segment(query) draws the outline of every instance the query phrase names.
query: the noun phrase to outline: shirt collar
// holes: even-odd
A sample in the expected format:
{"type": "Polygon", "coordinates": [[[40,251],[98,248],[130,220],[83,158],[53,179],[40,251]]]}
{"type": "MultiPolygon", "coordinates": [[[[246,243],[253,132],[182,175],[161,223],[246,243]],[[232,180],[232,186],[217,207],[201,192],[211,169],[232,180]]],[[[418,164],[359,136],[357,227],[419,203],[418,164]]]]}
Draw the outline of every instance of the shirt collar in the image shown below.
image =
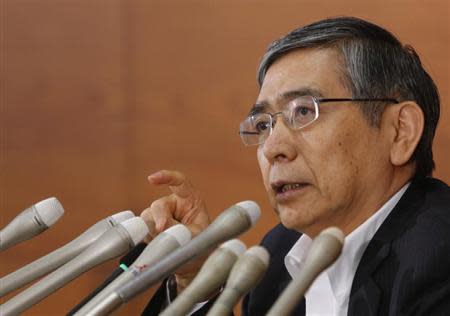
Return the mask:
{"type": "MultiPolygon", "coordinates": [[[[341,254],[337,261],[326,270],[330,283],[332,289],[336,299],[340,299],[344,296],[349,296],[348,288],[350,287],[358,265],[365,249],[375,233],[406,191],[410,183],[407,183],[376,212],[347,236],[346,235],[344,246],[341,254]]],[[[312,239],[308,236],[303,234],[285,257],[285,267],[293,279],[300,271],[303,264],[306,259],[308,251],[312,243],[312,239]]]]}

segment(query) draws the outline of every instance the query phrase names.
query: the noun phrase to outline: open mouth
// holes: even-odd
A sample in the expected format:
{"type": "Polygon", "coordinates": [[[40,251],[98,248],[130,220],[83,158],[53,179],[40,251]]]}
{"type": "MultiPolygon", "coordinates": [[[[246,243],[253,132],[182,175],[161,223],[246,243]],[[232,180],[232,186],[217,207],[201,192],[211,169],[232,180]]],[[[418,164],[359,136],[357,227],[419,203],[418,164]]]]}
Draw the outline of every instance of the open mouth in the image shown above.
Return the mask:
{"type": "Polygon", "coordinates": [[[275,183],[271,184],[272,188],[277,195],[286,193],[290,191],[293,191],[301,189],[308,185],[306,184],[308,183],[290,183],[277,182],[275,183]]]}

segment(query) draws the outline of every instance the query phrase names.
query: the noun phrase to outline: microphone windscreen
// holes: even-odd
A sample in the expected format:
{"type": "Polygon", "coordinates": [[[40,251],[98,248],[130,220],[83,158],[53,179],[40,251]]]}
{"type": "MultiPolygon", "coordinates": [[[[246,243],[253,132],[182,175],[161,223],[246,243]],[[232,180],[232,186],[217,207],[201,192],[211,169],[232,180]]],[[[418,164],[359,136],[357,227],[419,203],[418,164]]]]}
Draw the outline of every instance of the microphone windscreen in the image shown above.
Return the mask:
{"type": "Polygon", "coordinates": [[[259,218],[261,213],[259,205],[255,202],[250,200],[246,200],[248,201],[243,201],[236,204],[236,206],[238,206],[244,208],[246,213],[248,216],[251,222],[251,226],[253,226],[259,218]]]}
{"type": "Polygon", "coordinates": [[[178,243],[181,246],[183,246],[192,239],[192,234],[189,229],[185,226],[181,224],[177,224],[165,230],[163,233],[167,234],[175,238],[175,239],[178,243]]]}
{"type": "Polygon", "coordinates": [[[319,274],[331,265],[339,256],[343,247],[345,237],[342,231],[335,227],[331,227],[322,231],[313,241],[308,251],[307,257],[302,266],[301,270],[295,278],[291,281],[272,306],[266,315],[271,316],[277,316],[290,315],[301,299],[319,274]]]}
{"type": "Polygon", "coordinates": [[[64,209],[56,197],[52,197],[39,202],[34,206],[38,215],[39,215],[44,224],[48,227],[52,226],[64,213],[64,209]]]}
{"type": "Polygon", "coordinates": [[[135,217],[128,219],[120,223],[119,226],[121,226],[126,230],[129,235],[134,246],[141,242],[148,233],[149,232],[148,227],[142,218],[138,217],[135,217]]]}
{"type": "Polygon", "coordinates": [[[111,217],[114,221],[117,224],[129,219],[135,217],[134,213],[130,210],[125,210],[112,215],[111,216],[111,217]]]}

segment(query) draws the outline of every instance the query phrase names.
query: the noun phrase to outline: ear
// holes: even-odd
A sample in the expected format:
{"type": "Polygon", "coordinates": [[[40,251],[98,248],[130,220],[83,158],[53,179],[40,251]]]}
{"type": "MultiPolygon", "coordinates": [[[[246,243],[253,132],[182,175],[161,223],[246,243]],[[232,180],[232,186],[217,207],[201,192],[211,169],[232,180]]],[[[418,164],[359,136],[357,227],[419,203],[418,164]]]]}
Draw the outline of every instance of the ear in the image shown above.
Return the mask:
{"type": "Polygon", "coordinates": [[[391,146],[390,157],[391,163],[396,166],[402,166],[409,162],[419,142],[423,132],[424,126],[424,115],[418,104],[412,101],[405,101],[394,106],[391,113],[392,125],[394,128],[394,133],[391,146]]]}

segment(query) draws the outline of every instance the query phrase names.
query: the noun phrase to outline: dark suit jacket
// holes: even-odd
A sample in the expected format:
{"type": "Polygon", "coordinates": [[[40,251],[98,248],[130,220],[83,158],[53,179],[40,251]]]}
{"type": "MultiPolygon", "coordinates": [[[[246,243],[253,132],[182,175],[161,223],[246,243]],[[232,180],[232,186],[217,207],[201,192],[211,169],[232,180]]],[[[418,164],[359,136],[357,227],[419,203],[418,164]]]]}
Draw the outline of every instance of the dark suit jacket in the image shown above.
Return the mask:
{"type": "MultiPolygon", "coordinates": [[[[356,272],[353,282],[349,302],[348,315],[450,315],[450,188],[439,180],[428,178],[413,181],[408,189],[378,230],[365,251],[356,272]]],[[[287,230],[279,224],[264,237],[262,244],[271,253],[271,261],[268,272],[258,286],[246,296],[243,302],[242,315],[260,316],[265,314],[291,279],[284,265],[284,257],[299,237],[299,233],[287,230]]],[[[155,295],[143,315],[151,315],[150,310],[160,310],[165,299],[164,293],[160,290],[159,295],[155,295]]],[[[305,303],[303,299],[296,308],[294,315],[305,315],[305,303]]],[[[207,308],[203,308],[194,315],[204,315],[207,308]]]]}

